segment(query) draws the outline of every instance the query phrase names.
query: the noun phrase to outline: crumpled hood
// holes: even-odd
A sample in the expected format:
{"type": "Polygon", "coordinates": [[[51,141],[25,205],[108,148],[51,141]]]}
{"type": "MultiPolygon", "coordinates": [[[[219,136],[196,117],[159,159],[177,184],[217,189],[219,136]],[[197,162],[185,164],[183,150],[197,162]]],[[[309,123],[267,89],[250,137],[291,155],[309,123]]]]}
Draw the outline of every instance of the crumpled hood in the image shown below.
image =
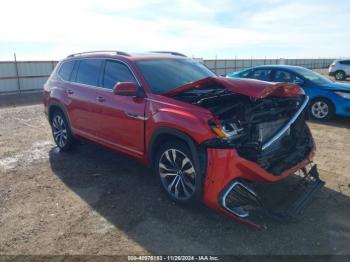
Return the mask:
{"type": "Polygon", "coordinates": [[[170,97],[184,92],[191,89],[198,88],[202,88],[211,85],[215,84],[220,85],[229,90],[235,93],[251,97],[258,98],[263,98],[268,96],[287,97],[301,96],[303,93],[302,89],[298,85],[289,83],[274,83],[262,81],[251,79],[234,78],[216,77],[207,77],[199,80],[182,86],[174,89],[162,95],[170,97]]]}
{"type": "Polygon", "coordinates": [[[334,91],[343,91],[350,92],[350,84],[342,83],[338,83],[334,82],[336,83],[331,83],[324,85],[322,85],[322,88],[327,90],[334,91]]]}

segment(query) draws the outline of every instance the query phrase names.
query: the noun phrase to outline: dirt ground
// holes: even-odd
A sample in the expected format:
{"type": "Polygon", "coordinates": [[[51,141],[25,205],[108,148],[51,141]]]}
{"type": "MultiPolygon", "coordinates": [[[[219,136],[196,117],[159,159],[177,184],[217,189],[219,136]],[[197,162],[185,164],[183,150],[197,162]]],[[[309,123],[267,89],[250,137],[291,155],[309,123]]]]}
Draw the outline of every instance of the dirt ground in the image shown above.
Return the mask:
{"type": "Polygon", "coordinates": [[[42,104],[0,108],[0,254],[125,254],[240,254],[350,254],[350,119],[339,118],[327,124],[309,123],[316,141],[318,149],[315,161],[318,165],[321,177],[327,184],[310,205],[299,222],[293,223],[283,223],[269,222],[266,231],[259,231],[233,221],[204,207],[184,207],[176,205],[169,201],[161,191],[156,179],[150,171],[137,162],[122,155],[89,143],[80,144],[72,153],[60,153],[55,146],[51,137],[49,126],[44,116],[42,104]]]}

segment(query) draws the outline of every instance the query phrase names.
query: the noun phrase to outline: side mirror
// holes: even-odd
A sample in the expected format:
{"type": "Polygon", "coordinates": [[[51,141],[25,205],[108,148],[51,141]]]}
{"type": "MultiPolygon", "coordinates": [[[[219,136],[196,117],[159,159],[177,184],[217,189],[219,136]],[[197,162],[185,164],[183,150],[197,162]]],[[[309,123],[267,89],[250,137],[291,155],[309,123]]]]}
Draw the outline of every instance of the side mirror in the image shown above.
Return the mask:
{"type": "Polygon", "coordinates": [[[118,82],[113,88],[113,90],[114,94],[122,96],[130,96],[143,97],[143,93],[140,89],[138,85],[133,82],[118,82]]]}

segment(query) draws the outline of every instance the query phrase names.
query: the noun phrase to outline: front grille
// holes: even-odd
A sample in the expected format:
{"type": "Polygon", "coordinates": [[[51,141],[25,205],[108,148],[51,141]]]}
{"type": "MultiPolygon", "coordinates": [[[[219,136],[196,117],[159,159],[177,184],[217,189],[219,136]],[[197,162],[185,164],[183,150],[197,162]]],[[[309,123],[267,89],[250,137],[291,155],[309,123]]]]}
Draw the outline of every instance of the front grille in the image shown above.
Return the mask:
{"type": "Polygon", "coordinates": [[[284,116],[280,117],[276,116],[275,120],[269,119],[269,121],[261,121],[252,127],[254,137],[252,141],[257,141],[250,144],[243,144],[238,150],[240,155],[245,158],[255,162],[267,171],[275,175],[279,175],[285,170],[293,166],[306,158],[313,146],[313,141],[305,122],[305,110],[308,100],[306,96],[303,102],[299,106],[289,117],[284,116]]]}

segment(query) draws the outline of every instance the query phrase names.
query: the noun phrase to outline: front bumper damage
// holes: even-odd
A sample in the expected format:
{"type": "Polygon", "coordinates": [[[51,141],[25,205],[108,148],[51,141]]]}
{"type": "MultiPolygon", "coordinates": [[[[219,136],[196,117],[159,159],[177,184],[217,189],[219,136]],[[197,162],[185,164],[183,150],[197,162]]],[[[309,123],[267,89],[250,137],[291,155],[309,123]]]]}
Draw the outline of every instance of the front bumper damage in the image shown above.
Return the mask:
{"type": "Polygon", "coordinates": [[[312,165],[311,162],[314,152],[312,151],[307,159],[295,166],[277,176],[270,174],[254,163],[238,156],[237,152],[233,149],[208,149],[208,158],[207,175],[204,184],[204,191],[203,198],[204,202],[207,206],[220,212],[239,222],[245,223],[259,229],[264,229],[264,220],[269,219],[277,221],[294,221],[302,212],[317,191],[324,186],[324,183],[319,177],[316,165],[312,165]]]}

